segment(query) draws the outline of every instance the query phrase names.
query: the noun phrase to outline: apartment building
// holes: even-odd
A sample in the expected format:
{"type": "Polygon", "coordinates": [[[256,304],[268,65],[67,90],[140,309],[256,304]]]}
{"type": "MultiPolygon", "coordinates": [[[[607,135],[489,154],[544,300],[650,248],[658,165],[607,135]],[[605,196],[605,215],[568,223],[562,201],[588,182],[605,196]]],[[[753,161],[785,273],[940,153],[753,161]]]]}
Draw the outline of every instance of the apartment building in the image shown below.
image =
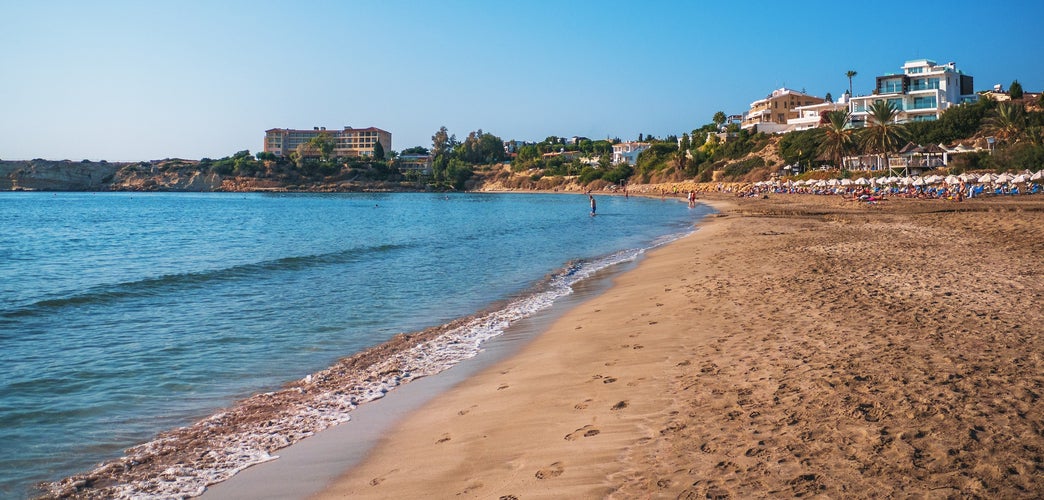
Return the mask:
{"type": "Polygon", "coordinates": [[[758,131],[769,133],[788,131],[787,120],[799,118],[798,107],[824,103],[825,99],[787,88],[781,88],[774,91],[765,98],[751,103],[750,110],[745,114],[740,128],[747,129],[758,126],[758,131]]]}
{"type": "Polygon", "coordinates": [[[979,97],[974,91],[972,76],[963,74],[953,62],[941,65],[929,59],[919,59],[906,62],[902,67],[903,73],[885,75],[876,77],[876,84],[871,95],[854,97],[849,100],[853,126],[860,127],[865,125],[868,114],[868,108],[875,102],[881,101],[890,103],[899,111],[898,122],[937,120],[947,108],[966,102],[975,102],[979,97]]]}
{"type": "Polygon", "coordinates": [[[334,149],[331,156],[348,157],[371,156],[378,141],[385,152],[392,150],[391,132],[374,127],[358,129],[346,127],[342,130],[327,131],[326,127],[314,127],[310,130],[288,129],[274,128],[266,131],[264,150],[280,156],[289,156],[291,152],[296,151],[299,145],[305,144],[321,134],[327,134],[334,142],[334,149]]]}

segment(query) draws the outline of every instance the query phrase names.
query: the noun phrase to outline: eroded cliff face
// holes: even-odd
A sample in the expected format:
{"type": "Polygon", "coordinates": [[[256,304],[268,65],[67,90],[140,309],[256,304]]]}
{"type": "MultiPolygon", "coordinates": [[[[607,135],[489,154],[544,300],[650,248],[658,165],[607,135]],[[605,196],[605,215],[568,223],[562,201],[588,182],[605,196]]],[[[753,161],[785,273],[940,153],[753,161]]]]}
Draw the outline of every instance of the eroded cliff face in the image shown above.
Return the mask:
{"type": "Polygon", "coordinates": [[[200,192],[220,190],[223,181],[219,174],[200,172],[195,162],[184,161],[127,163],[91,162],[33,160],[29,161],[0,161],[0,190],[75,191],[178,191],[200,192]]]}
{"type": "Polygon", "coordinates": [[[33,160],[31,161],[0,161],[0,190],[82,191],[107,190],[110,183],[121,164],[102,162],[74,162],[66,160],[61,161],[33,160]]]}
{"type": "Polygon", "coordinates": [[[204,173],[191,168],[160,169],[154,166],[145,167],[139,164],[126,165],[118,171],[107,189],[121,191],[167,191],[206,192],[218,190],[222,184],[221,176],[214,173],[204,173]]]}

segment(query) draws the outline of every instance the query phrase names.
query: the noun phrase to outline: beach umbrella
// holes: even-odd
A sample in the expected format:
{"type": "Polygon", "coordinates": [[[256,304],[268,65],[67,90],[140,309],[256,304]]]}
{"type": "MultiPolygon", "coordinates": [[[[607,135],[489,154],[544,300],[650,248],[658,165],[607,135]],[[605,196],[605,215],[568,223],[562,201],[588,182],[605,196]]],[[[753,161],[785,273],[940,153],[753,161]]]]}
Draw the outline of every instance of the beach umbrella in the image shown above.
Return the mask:
{"type": "Polygon", "coordinates": [[[855,180],[854,184],[862,186],[868,185],[870,182],[865,178],[862,178],[862,177],[855,180]]]}
{"type": "Polygon", "coordinates": [[[975,174],[968,172],[965,173],[960,175],[959,177],[968,183],[974,183],[978,182],[978,176],[975,174]]]}
{"type": "Polygon", "coordinates": [[[983,175],[977,179],[977,182],[982,183],[989,183],[993,182],[994,178],[989,174],[985,174],[983,175]]]}
{"type": "Polygon", "coordinates": [[[948,175],[944,180],[946,184],[955,185],[960,183],[961,182],[961,178],[957,176],[953,175],[948,175]]]}
{"type": "Polygon", "coordinates": [[[1030,180],[1036,181],[1044,179],[1044,169],[1033,174],[1030,178],[1030,180]]]}
{"type": "Polygon", "coordinates": [[[1001,184],[1011,182],[1014,177],[1006,173],[1005,173],[996,177],[993,181],[998,184],[1001,184]]]}
{"type": "Polygon", "coordinates": [[[936,184],[940,183],[945,179],[941,176],[937,175],[931,175],[924,179],[927,184],[936,184]]]}
{"type": "Polygon", "coordinates": [[[817,187],[825,187],[827,186],[827,182],[823,180],[820,180],[815,183],[816,188],[817,187]]]}
{"type": "Polygon", "coordinates": [[[1018,175],[1013,178],[1010,182],[1015,183],[1024,183],[1029,181],[1029,176],[1023,173],[1018,175]]]}
{"type": "Polygon", "coordinates": [[[912,180],[911,184],[914,186],[918,186],[918,187],[927,185],[926,184],[926,180],[920,177],[917,177],[912,180]]]}
{"type": "Polygon", "coordinates": [[[840,180],[840,185],[843,186],[849,186],[853,184],[851,180],[846,178],[840,180]]]}
{"type": "Polygon", "coordinates": [[[825,183],[829,186],[834,187],[832,186],[837,186],[839,183],[840,182],[836,179],[830,179],[825,183]]]}

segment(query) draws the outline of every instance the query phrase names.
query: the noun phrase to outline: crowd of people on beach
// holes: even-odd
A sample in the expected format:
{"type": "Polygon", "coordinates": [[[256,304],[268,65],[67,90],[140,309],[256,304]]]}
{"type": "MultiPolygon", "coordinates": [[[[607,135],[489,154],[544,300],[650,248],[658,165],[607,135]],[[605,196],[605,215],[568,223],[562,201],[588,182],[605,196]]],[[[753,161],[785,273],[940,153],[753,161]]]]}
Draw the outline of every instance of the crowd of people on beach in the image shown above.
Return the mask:
{"type": "MultiPolygon", "coordinates": [[[[952,176],[904,177],[861,178],[854,180],[842,179],[796,181],[786,181],[778,180],[757,182],[736,191],[738,197],[757,197],[769,194],[797,194],[836,195],[846,199],[875,203],[890,198],[941,199],[960,202],[966,199],[987,196],[1006,196],[1044,193],[1044,171],[1035,174],[1027,173],[1012,176],[1004,174],[998,176],[993,174],[952,176]]],[[[719,191],[727,192],[724,185],[719,185],[719,191]]]]}

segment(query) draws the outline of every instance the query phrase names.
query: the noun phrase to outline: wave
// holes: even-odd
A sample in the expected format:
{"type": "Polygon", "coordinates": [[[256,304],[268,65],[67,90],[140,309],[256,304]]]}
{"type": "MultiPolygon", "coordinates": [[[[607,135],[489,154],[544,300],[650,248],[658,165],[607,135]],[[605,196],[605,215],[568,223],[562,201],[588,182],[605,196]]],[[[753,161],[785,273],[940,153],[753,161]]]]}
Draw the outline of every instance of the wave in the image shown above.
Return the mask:
{"type": "MultiPolygon", "coordinates": [[[[275,451],[332,426],[350,420],[350,412],[360,404],[379,399],[398,386],[416,379],[436,374],[478,354],[483,343],[505,332],[510,325],[551,307],[558,299],[573,293],[573,286],[612,266],[636,260],[646,249],[630,249],[593,259],[570,262],[522,295],[494,306],[487,310],[426,331],[398,335],[390,341],[344,359],[327,369],[311,374],[279,391],[256,395],[238,403],[232,408],[186,427],[167,432],[152,441],[127,450],[126,456],[102,465],[93,471],[43,486],[54,496],[74,492],[76,484],[114,484],[98,494],[113,498],[167,498],[201,495],[208,485],[224,481],[246,467],[278,458],[275,451]],[[151,464],[151,468],[139,467],[135,464],[151,464]]],[[[652,244],[658,246],[685,235],[678,234],[652,244]]]]}
{"type": "Polygon", "coordinates": [[[399,250],[411,246],[404,244],[387,244],[365,247],[360,247],[319,254],[283,257],[278,259],[211,270],[167,275],[127,282],[94,286],[81,293],[57,298],[41,300],[27,305],[0,312],[0,318],[17,318],[51,314],[60,309],[111,303],[127,299],[143,297],[156,297],[198,288],[216,282],[225,282],[247,279],[274,272],[295,271],[316,267],[344,264],[363,260],[375,254],[399,250]]]}

